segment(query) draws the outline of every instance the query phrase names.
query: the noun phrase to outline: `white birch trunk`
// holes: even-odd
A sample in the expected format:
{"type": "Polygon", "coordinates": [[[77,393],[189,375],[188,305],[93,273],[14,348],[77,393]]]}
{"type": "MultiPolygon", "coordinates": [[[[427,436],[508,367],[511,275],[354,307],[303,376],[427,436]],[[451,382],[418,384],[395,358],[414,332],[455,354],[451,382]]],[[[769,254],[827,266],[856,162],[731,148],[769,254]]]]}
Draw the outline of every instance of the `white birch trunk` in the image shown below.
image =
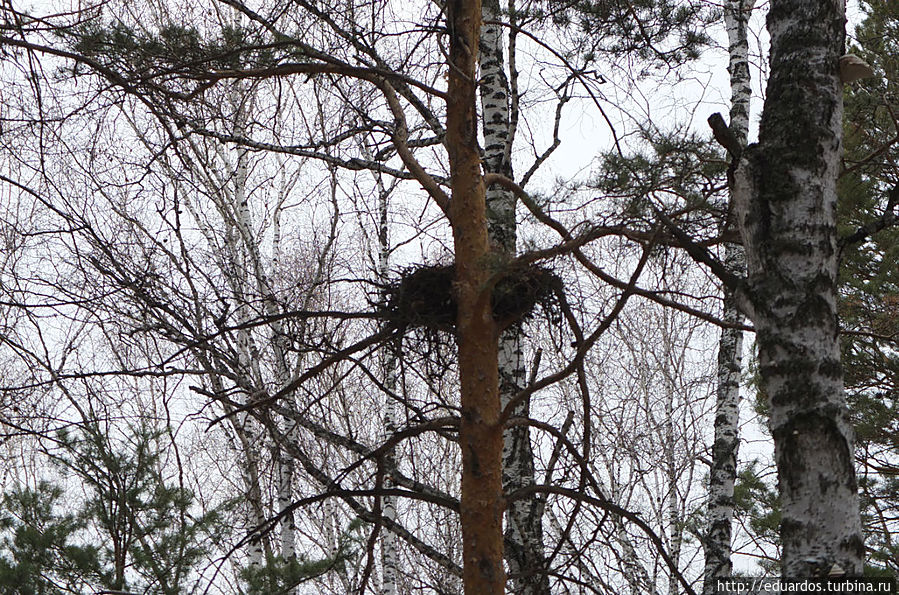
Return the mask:
{"type": "MultiPolygon", "coordinates": [[[[246,490],[249,507],[249,523],[251,527],[260,527],[265,523],[266,519],[262,501],[259,466],[256,453],[251,440],[247,435],[245,426],[235,416],[232,423],[240,442],[243,456],[242,461],[243,465],[242,472],[246,490]]],[[[257,572],[261,570],[266,559],[267,539],[261,535],[259,539],[251,541],[248,546],[249,568],[257,572]]]]}
{"type": "MultiPolygon", "coordinates": [[[[712,465],[709,478],[708,530],[704,544],[705,564],[703,594],[710,595],[714,593],[717,578],[730,576],[732,572],[732,525],[734,502],[733,498],[736,475],[739,438],[740,378],[742,367],[743,332],[735,328],[722,328],[719,342],[716,403],[712,452],[712,465]]],[[[729,68],[732,97],[729,128],[741,145],[745,147],[748,131],[751,92],[748,53],[747,26],[754,0],[730,0],[725,4],[724,15],[729,45],[729,68]]],[[[725,243],[724,248],[724,265],[729,272],[742,277],[745,269],[744,249],[739,244],[725,243]]],[[[731,290],[724,288],[723,321],[732,324],[742,323],[743,319],[731,290]]],[[[727,220],[726,226],[735,223],[727,220]]]]}
{"type": "MultiPolygon", "coordinates": [[[[283,326],[277,317],[280,312],[271,282],[269,272],[261,256],[260,242],[255,232],[248,197],[246,193],[248,160],[246,149],[238,148],[235,172],[234,210],[247,261],[247,279],[261,299],[265,314],[273,319],[268,325],[268,343],[274,359],[275,386],[279,389],[287,384],[292,378],[287,356],[283,326]]],[[[279,516],[280,553],[283,560],[293,560],[296,555],[296,533],[295,516],[289,509],[293,499],[293,487],[295,471],[295,462],[286,449],[276,444],[274,448],[277,467],[277,482],[276,511],[279,516]]],[[[233,133],[237,136],[246,136],[247,109],[245,105],[252,100],[246,97],[235,97],[235,103],[239,102],[233,133]]],[[[274,232],[272,249],[271,268],[277,268],[281,256],[280,233],[280,204],[274,210],[274,232]]],[[[279,417],[278,422],[280,434],[290,441],[297,441],[296,423],[286,417],[279,417]]],[[[281,203],[287,189],[281,188],[281,203]]]]}
{"type": "MultiPolygon", "coordinates": [[[[675,565],[679,565],[683,540],[683,532],[684,528],[681,513],[678,486],[679,474],[676,447],[677,437],[674,424],[675,404],[675,395],[676,389],[673,382],[666,382],[665,387],[666,392],[664,425],[665,431],[665,438],[664,442],[668,497],[667,503],[668,539],[668,552],[675,565]]],[[[676,576],[670,575],[668,581],[668,595],[678,595],[680,585],[676,576]]]]}
{"type": "MultiPolygon", "coordinates": [[[[511,157],[512,129],[509,104],[509,82],[504,69],[503,28],[490,22],[501,20],[500,0],[485,0],[482,4],[483,24],[480,41],[480,92],[482,107],[484,146],[484,168],[486,172],[501,174],[512,179],[511,157]]],[[[505,517],[505,556],[514,593],[525,595],[546,594],[550,592],[543,542],[543,533],[539,502],[535,499],[518,499],[508,506],[505,517]]],[[[534,483],[534,462],[528,427],[521,425],[504,431],[503,460],[503,490],[507,493],[534,483]]],[[[492,185],[486,192],[488,233],[493,248],[512,257],[516,252],[515,196],[498,185],[492,185]]],[[[524,387],[525,379],[520,327],[513,325],[501,334],[499,346],[500,399],[503,407],[524,387]]],[[[530,412],[529,400],[516,407],[513,416],[528,417],[530,412]]]]}
{"type": "MultiPolygon", "coordinates": [[[[246,306],[247,289],[246,280],[247,261],[242,250],[234,218],[230,214],[230,205],[235,204],[235,194],[245,193],[246,179],[246,168],[234,168],[227,163],[227,154],[218,146],[214,147],[216,155],[222,159],[221,164],[210,160],[207,151],[191,137],[184,139],[193,158],[184,160],[191,174],[206,188],[222,218],[225,230],[222,238],[217,237],[210,227],[199,225],[198,230],[205,238],[209,246],[219,247],[217,263],[229,285],[236,307],[233,315],[238,325],[236,350],[239,368],[258,379],[258,349],[245,325],[252,318],[246,306]]],[[[259,454],[255,445],[259,437],[253,430],[249,415],[245,411],[229,417],[241,448],[240,466],[247,497],[246,528],[248,532],[265,524],[267,520],[262,494],[259,454]]],[[[258,572],[272,552],[267,535],[248,543],[248,567],[258,572]]],[[[197,223],[204,221],[198,205],[191,192],[184,192],[181,197],[182,203],[197,223]]],[[[226,394],[226,389],[221,377],[210,373],[210,382],[215,393],[226,394]]],[[[173,181],[179,179],[179,174],[163,157],[160,162],[170,174],[173,181]]],[[[128,118],[129,124],[143,142],[143,132],[134,120],[128,118]]],[[[211,370],[215,367],[207,361],[203,366],[211,370]]],[[[205,356],[198,354],[199,361],[205,361],[205,356]]],[[[197,322],[198,329],[203,324],[197,322]]]]}
{"type": "MultiPolygon", "coordinates": [[[[273,316],[279,313],[265,266],[262,261],[258,238],[255,232],[247,193],[248,171],[248,153],[246,149],[237,147],[234,167],[232,209],[240,239],[244,264],[243,273],[248,283],[262,299],[266,315],[273,316]]],[[[284,560],[295,558],[295,519],[292,512],[287,512],[293,498],[293,478],[296,464],[285,449],[275,445],[275,456],[277,467],[277,485],[276,510],[279,515],[280,553],[284,560]]],[[[284,336],[280,322],[275,321],[270,324],[268,340],[274,356],[276,386],[281,387],[289,381],[290,375],[283,344],[284,336]]],[[[242,93],[236,87],[231,99],[236,109],[233,134],[237,136],[244,136],[247,132],[248,103],[252,103],[252,96],[242,93]]],[[[290,436],[294,428],[291,420],[279,419],[279,425],[283,436],[290,436]]],[[[273,244],[273,263],[277,264],[280,257],[279,237],[273,244]]],[[[262,381],[262,371],[256,371],[257,380],[262,381]]],[[[258,367],[258,357],[249,364],[258,367]]]]}
{"type": "MultiPolygon", "coordinates": [[[[277,501],[278,513],[283,515],[280,522],[281,554],[286,561],[296,557],[296,530],[294,513],[285,513],[293,501],[293,480],[295,472],[295,461],[286,448],[278,446],[278,492],[277,501]]],[[[291,376],[286,354],[285,337],[281,323],[276,320],[271,325],[269,338],[275,357],[275,365],[276,385],[279,389],[288,383],[291,376]]],[[[273,228],[271,270],[278,270],[281,257],[281,243],[280,224],[281,204],[275,207],[273,215],[273,228]]],[[[259,288],[263,293],[266,306],[266,315],[278,314],[278,308],[273,295],[268,276],[263,270],[259,276],[259,288]]],[[[293,421],[282,416],[279,420],[279,428],[283,436],[295,439],[297,430],[293,421]]]]}
{"type": "MultiPolygon", "coordinates": [[[[218,146],[214,146],[225,174],[216,172],[214,164],[207,161],[201,147],[191,142],[192,150],[210,171],[198,171],[218,209],[225,227],[225,275],[235,300],[234,319],[241,328],[237,331],[237,347],[239,368],[246,377],[248,386],[264,387],[267,374],[262,370],[260,348],[254,337],[245,325],[258,315],[248,307],[260,295],[265,314],[271,316],[279,313],[267,271],[261,255],[260,242],[255,231],[247,191],[249,171],[249,155],[246,149],[238,147],[229,155],[218,146]]],[[[276,484],[276,512],[282,514],[291,504],[295,463],[286,450],[275,445],[274,449],[276,484]]],[[[252,506],[256,513],[256,524],[261,525],[266,520],[263,512],[258,464],[254,464],[253,438],[238,430],[247,459],[247,485],[253,501],[260,500],[252,506]]],[[[290,371],[285,352],[282,325],[276,321],[269,325],[267,343],[272,352],[275,365],[275,383],[279,388],[290,380],[290,371]]],[[[237,136],[247,135],[247,116],[252,110],[254,96],[237,83],[228,95],[235,114],[231,132],[237,136]]],[[[284,514],[279,522],[280,554],[286,561],[295,557],[295,520],[292,513],[284,514]]],[[[272,266],[276,267],[280,257],[279,206],[275,206],[272,266]]],[[[250,565],[259,568],[263,562],[259,544],[251,544],[250,565]]],[[[278,419],[282,435],[290,437],[296,433],[293,423],[285,419],[278,419]]],[[[237,428],[246,428],[249,422],[246,412],[237,416],[237,428]]],[[[288,191],[282,187],[282,194],[288,191]]]]}
{"type": "Polygon", "coordinates": [[[651,588],[652,582],[645,568],[639,558],[624,524],[619,517],[614,519],[616,540],[621,548],[621,563],[625,574],[624,578],[627,583],[630,595],[645,595],[656,592],[651,588]]]}
{"type": "MultiPolygon", "coordinates": [[[[380,174],[375,174],[374,179],[378,195],[378,253],[377,268],[378,282],[385,286],[389,283],[390,256],[392,252],[390,244],[389,207],[389,199],[394,186],[387,188],[380,174]]],[[[398,536],[385,526],[380,529],[381,552],[381,595],[394,595],[398,594],[399,560],[399,543],[398,536]]],[[[395,394],[398,384],[398,368],[402,345],[401,336],[396,343],[385,344],[380,352],[382,377],[385,389],[390,393],[395,394]]],[[[385,404],[383,423],[383,440],[387,440],[396,432],[400,425],[400,409],[392,395],[388,393],[385,404]]],[[[384,455],[384,474],[383,485],[385,489],[395,487],[393,475],[397,465],[395,450],[392,449],[384,455]]],[[[390,521],[396,521],[396,496],[386,495],[381,498],[382,516],[390,521]]],[[[366,159],[374,162],[375,158],[368,147],[363,141],[359,146],[366,159]]],[[[359,102],[366,101],[363,96],[359,102]]]]}
{"type": "MultiPolygon", "coordinates": [[[[233,426],[238,437],[243,451],[244,463],[243,475],[250,509],[250,524],[253,528],[263,526],[267,519],[262,499],[261,476],[257,453],[253,445],[257,438],[249,428],[251,424],[248,413],[242,412],[234,417],[233,426]]],[[[231,286],[232,295],[236,302],[234,318],[241,327],[253,317],[247,307],[247,290],[245,273],[247,265],[247,260],[241,247],[240,235],[234,217],[222,216],[225,227],[225,276],[231,286]]],[[[218,185],[213,179],[206,182],[211,196],[217,197],[216,206],[224,216],[230,206],[241,200],[246,184],[246,167],[240,167],[241,160],[247,157],[238,155],[233,172],[231,184],[218,185]]],[[[237,331],[237,347],[238,363],[241,370],[254,371],[249,374],[258,378],[258,349],[246,327],[237,331]]],[[[267,538],[263,537],[248,544],[249,566],[251,570],[260,571],[271,553],[267,538]]],[[[199,147],[192,145],[195,154],[200,155],[199,147]]]]}
{"type": "Polygon", "coordinates": [[[771,38],[771,68],[758,144],[748,147],[736,173],[734,198],[747,255],[748,283],[746,288],[747,306],[757,332],[762,389],[770,401],[770,428],[774,439],[781,505],[782,572],[785,577],[826,576],[836,564],[850,575],[861,574],[864,556],[854,463],[853,436],[843,388],[836,306],[837,244],[835,218],[837,197],[836,182],[840,167],[843,108],[838,62],[844,48],[844,0],[773,0],[768,17],[768,28],[771,38]]]}
{"type": "MultiPolygon", "coordinates": [[[[396,595],[398,591],[398,543],[397,536],[387,528],[381,528],[382,595],[396,595]]],[[[378,178],[379,208],[379,228],[378,232],[379,244],[378,273],[380,283],[386,284],[389,271],[389,257],[391,252],[389,238],[389,193],[378,178]]],[[[388,344],[381,350],[384,387],[390,393],[395,393],[397,386],[398,345],[388,344]]],[[[399,413],[397,405],[392,395],[387,395],[384,416],[384,438],[389,439],[399,427],[399,413]]],[[[394,487],[392,474],[396,466],[395,452],[392,450],[384,456],[384,488],[394,487]]],[[[396,498],[390,494],[382,497],[382,515],[390,521],[396,521],[396,498]]]]}

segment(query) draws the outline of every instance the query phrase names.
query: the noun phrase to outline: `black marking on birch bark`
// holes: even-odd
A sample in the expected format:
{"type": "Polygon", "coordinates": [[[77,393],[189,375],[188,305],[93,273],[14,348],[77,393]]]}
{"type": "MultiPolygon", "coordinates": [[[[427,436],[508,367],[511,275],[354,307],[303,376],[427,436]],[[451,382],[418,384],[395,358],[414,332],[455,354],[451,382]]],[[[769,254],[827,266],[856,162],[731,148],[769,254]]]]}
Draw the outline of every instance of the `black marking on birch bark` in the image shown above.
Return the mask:
{"type": "Polygon", "coordinates": [[[841,127],[840,115],[842,90],[836,70],[844,39],[843,3],[837,0],[777,0],[771,3],[767,24],[771,35],[771,68],[758,145],[746,149],[736,175],[747,187],[740,204],[755,309],[754,322],[758,336],[763,387],[771,399],[771,427],[774,438],[783,509],[783,571],[786,576],[822,576],[837,562],[854,574],[862,568],[857,495],[854,485],[852,435],[840,380],[833,283],[836,270],[834,219],[841,127]]]}

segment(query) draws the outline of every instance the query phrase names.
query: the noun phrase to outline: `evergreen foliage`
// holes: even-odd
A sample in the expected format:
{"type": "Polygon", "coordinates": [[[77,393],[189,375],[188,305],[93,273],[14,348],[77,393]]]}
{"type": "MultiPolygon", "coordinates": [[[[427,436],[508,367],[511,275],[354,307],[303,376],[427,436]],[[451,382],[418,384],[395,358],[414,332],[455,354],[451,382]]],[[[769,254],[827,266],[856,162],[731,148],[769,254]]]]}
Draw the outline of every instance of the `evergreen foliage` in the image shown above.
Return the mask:
{"type": "Polygon", "coordinates": [[[242,575],[247,584],[248,592],[252,595],[272,595],[288,593],[301,584],[330,572],[343,572],[356,561],[365,542],[362,520],[357,518],[346,527],[339,537],[336,550],[331,555],[316,559],[300,556],[295,559],[287,560],[279,556],[269,557],[261,568],[247,567],[242,571],[242,575]]]}
{"type": "Polygon", "coordinates": [[[514,16],[521,21],[544,21],[554,26],[567,28],[578,35],[581,55],[587,58],[588,63],[602,55],[615,56],[618,60],[627,55],[640,61],[646,69],[641,74],[660,67],[671,68],[696,59],[712,41],[706,29],[721,16],[706,3],[671,0],[639,0],[632,2],[613,2],[590,0],[567,0],[563,2],[536,2],[514,16]]]}
{"type": "Polygon", "coordinates": [[[43,481],[33,488],[23,487],[11,490],[3,495],[0,517],[0,593],[7,595],[52,595],[76,592],[91,584],[109,584],[111,580],[110,572],[104,570],[99,547],[91,544],[78,544],[85,541],[86,519],[80,515],[60,512],[64,491],[59,487],[43,481]]]}
{"type": "Polygon", "coordinates": [[[721,225],[725,214],[721,208],[721,193],[725,186],[724,176],[726,163],[716,145],[709,139],[680,130],[666,131],[657,129],[644,131],[641,138],[644,150],[628,155],[610,152],[603,156],[601,172],[593,184],[610,200],[611,208],[621,214],[622,220],[631,225],[648,224],[655,219],[654,208],[663,207],[689,214],[688,219],[679,220],[680,224],[694,236],[715,234],[721,225]]]}
{"type": "Polygon", "coordinates": [[[193,98],[208,86],[203,81],[211,71],[226,71],[241,68],[265,68],[284,60],[293,61],[302,60],[302,53],[288,43],[267,43],[253,38],[248,30],[226,24],[216,30],[202,32],[193,26],[176,23],[170,23],[148,30],[128,25],[119,21],[104,24],[98,20],[90,21],[69,31],[61,33],[74,52],[89,58],[127,80],[129,85],[151,94],[165,89],[166,93],[176,93],[182,99],[193,98]]]}
{"type": "Polygon", "coordinates": [[[899,94],[899,4],[886,0],[865,0],[861,5],[866,17],[856,30],[857,46],[850,49],[873,67],[875,76],[847,87],[845,97],[844,146],[846,172],[841,180],[839,209],[842,237],[853,237],[854,241],[843,246],[840,276],[840,312],[844,330],[842,346],[846,386],[856,432],[856,447],[860,470],[860,487],[871,571],[899,572],[899,548],[892,537],[899,508],[899,493],[896,475],[899,470],[899,359],[896,338],[899,333],[899,230],[889,225],[873,234],[873,225],[892,222],[899,200],[899,172],[897,168],[899,129],[896,114],[899,94]]]}
{"type": "Polygon", "coordinates": [[[197,515],[194,494],[165,476],[160,462],[164,452],[159,443],[162,433],[143,426],[136,427],[117,444],[103,433],[99,424],[87,424],[74,433],[61,432],[58,437],[60,448],[50,454],[64,473],[78,479],[84,494],[66,493],[61,486],[42,481],[35,489],[19,488],[4,495],[5,516],[0,521],[0,530],[8,534],[0,544],[0,585],[25,585],[35,593],[72,592],[86,586],[119,590],[139,588],[174,595],[188,590],[194,568],[204,557],[212,540],[220,539],[225,529],[219,509],[197,515]],[[59,508],[74,512],[60,513],[59,508]]]}

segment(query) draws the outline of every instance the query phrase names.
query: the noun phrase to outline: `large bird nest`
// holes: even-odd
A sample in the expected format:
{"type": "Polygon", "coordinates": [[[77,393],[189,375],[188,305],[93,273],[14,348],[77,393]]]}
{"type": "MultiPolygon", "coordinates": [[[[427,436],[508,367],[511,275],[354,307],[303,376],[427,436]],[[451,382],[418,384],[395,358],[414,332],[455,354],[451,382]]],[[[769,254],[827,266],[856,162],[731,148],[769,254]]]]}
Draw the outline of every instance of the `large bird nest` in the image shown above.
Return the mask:
{"type": "MultiPolygon", "coordinates": [[[[385,288],[384,299],[379,306],[382,315],[386,320],[400,328],[422,329],[429,331],[455,332],[457,313],[456,292],[454,288],[455,265],[424,265],[406,269],[398,280],[385,288]]],[[[535,265],[505,264],[495,273],[492,300],[493,317],[497,322],[506,326],[520,322],[533,316],[538,305],[549,315],[558,311],[558,295],[562,289],[561,279],[549,270],[535,265]]]]}

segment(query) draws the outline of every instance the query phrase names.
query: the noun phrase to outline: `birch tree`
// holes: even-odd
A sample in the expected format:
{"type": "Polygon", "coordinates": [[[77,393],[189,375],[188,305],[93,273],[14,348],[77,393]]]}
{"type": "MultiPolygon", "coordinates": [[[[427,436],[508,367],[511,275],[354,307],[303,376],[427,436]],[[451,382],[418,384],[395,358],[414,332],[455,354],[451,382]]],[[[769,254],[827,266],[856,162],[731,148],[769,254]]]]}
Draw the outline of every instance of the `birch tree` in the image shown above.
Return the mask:
{"type": "MultiPolygon", "coordinates": [[[[383,347],[381,355],[384,389],[388,393],[384,411],[384,428],[385,440],[390,440],[401,425],[399,407],[393,397],[398,388],[399,359],[402,349],[402,337],[398,337],[395,341],[383,347]]],[[[379,283],[385,287],[389,284],[391,247],[390,234],[390,196],[396,180],[389,189],[380,175],[375,174],[375,184],[378,200],[377,243],[377,274],[379,283]]],[[[381,539],[381,563],[382,567],[381,586],[381,595],[394,595],[398,592],[399,576],[399,546],[397,537],[390,529],[386,529],[381,539]]],[[[396,450],[392,449],[385,456],[384,484],[388,489],[393,487],[392,476],[396,469],[396,450]]],[[[396,521],[396,497],[387,494],[383,499],[383,516],[390,521],[396,521]]],[[[373,159],[371,151],[364,145],[362,146],[367,159],[373,159]]],[[[386,292],[382,291],[381,300],[386,299],[386,292]]]]}
{"type": "MultiPolygon", "coordinates": [[[[484,0],[482,8],[484,24],[481,31],[479,52],[481,117],[484,141],[484,171],[514,179],[512,168],[512,149],[515,139],[515,127],[510,106],[519,101],[512,93],[505,65],[504,34],[499,0],[484,0]]],[[[505,553],[514,592],[524,595],[551,592],[544,555],[544,543],[539,501],[522,499],[512,503],[506,508],[505,553]]],[[[509,189],[494,185],[486,190],[486,212],[489,240],[493,249],[507,258],[514,258],[517,250],[516,196],[509,189]]],[[[534,458],[528,425],[520,425],[505,429],[503,436],[503,482],[505,494],[534,485],[534,458]]],[[[505,408],[525,385],[526,376],[520,325],[516,324],[502,331],[499,348],[499,385],[501,406],[505,408]]],[[[513,417],[530,418],[530,399],[524,399],[512,410],[513,417]]],[[[517,77],[514,67],[514,32],[511,32],[509,57],[511,76],[517,77]]],[[[513,19],[517,7],[511,1],[508,12],[513,19]]]]}
{"type": "Polygon", "coordinates": [[[840,165],[842,129],[842,88],[838,63],[844,49],[844,3],[839,1],[783,0],[772,2],[767,25],[771,37],[770,72],[758,141],[742,153],[735,175],[733,198],[747,257],[748,276],[743,301],[757,332],[762,389],[770,402],[770,427],[774,439],[782,512],[783,576],[826,576],[836,568],[853,575],[861,573],[864,556],[853,454],[853,435],[843,390],[836,309],[837,240],[836,235],[836,183],[840,165]]]}
{"type": "MultiPolygon", "coordinates": [[[[709,595],[715,591],[715,579],[732,575],[732,528],[739,431],[740,381],[742,365],[743,331],[738,327],[743,319],[732,289],[724,287],[723,321],[734,326],[722,328],[718,354],[718,380],[709,484],[708,534],[703,544],[705,552],[704,594],[709,595]]],[[[745,146],[748,134],[751,91],[749,66],[748,23],[754,0],[734,0],[726,3],[723,11],[729,45],[728,50],[731,87],[730,129],[739,147],[745,146]]],[[[735,275],[742,275],[745,268],[745,260],[742,246],[735,243],[724,243],[723,268],[735,275]]],[[[732,216],[724,221],[725,229],[736,224],[732,216]]]]}

